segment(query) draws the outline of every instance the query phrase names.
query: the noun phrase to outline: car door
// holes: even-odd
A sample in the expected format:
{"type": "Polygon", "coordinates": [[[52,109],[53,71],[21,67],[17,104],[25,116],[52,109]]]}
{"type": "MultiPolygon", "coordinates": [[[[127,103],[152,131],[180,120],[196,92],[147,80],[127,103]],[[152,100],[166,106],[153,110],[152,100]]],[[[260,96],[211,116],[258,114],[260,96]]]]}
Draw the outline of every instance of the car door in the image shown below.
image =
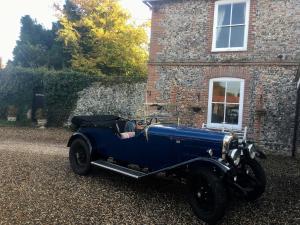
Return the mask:
{"type": "Polygon", "coordinates": [[[173,165],[177,163],[178,159],[178,155],[176,149],[174,148],[175,140],[172,136],[166,135],[162,135],[149,132],[147,140],[147,148],[145,153],[147,157],[147,160],[149,165],[153,170],[157,170],[165,168],[173,165]]]}
{"type": "Polygon", "coordinates": [[[142,167],[148,168],[152,171],[157,170],[173,165],[177,162],[177,153],[173,147],[175,141],[171,136],[163,135],[159,135],[154,133],[148,132],[146,130],[132,138],[115,141],[110,148],[110,152],[111,156],[118,160],[125,161],[130,164],[136,164],[142,167]]]}

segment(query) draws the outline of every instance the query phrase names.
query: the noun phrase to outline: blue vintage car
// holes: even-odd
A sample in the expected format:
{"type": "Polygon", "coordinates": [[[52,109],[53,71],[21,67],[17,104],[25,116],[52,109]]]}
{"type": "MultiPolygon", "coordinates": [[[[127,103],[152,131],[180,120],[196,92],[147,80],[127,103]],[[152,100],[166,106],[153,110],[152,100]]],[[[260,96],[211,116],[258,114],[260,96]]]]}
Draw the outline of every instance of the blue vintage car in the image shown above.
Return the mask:
{"type": "Polygon", "coordinates": [[[202,220],[212,224],[218,221],[224,215],[228,193],[234,193],[248,200],[254,200],[260,197],[265,190],[266,182],[265,172],[259,163],[255,158],[264,156],[262,152],[256,150],[252,144],[240,143],[234,134],[226,134],[219,132],[173,125],[161,124],[156,118],[149,120],[146,124],[142,121],[131,121],[115,116],[85,116],[72,118],[72,123],[76,130],[68,142],[70,165],[75,174],[84,175],[88,174],[92,165],[116,172],[136,179],[140,179],[158,174],[175,177],[187,184],[189,188],[188,194],[191,206],[197,216],[202,220]]]}

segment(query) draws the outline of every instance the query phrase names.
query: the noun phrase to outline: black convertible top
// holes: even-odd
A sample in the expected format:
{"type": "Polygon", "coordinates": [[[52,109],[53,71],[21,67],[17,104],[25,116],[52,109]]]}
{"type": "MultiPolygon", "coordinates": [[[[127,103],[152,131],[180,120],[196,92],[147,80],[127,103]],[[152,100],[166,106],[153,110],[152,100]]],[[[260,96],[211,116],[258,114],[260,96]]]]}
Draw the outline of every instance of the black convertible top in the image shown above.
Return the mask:
{"type": "Polygon", "coordinates": [[[110,128],[116,125],[116,121],[121,120],[125,120],[117,116],[109,115],[98,115],[96,116],[74,116],[71,121],[72,122],[72,126],[74,129],[78,129],[80,127],[99,127],[110,128]]]}

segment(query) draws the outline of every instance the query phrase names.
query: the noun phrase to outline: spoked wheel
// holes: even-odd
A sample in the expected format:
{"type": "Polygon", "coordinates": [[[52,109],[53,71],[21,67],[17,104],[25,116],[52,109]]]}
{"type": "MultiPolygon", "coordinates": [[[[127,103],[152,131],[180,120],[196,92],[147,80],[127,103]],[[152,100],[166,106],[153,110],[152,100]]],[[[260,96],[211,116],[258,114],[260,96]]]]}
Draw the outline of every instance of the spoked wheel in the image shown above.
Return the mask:
{"type": "Polygon", "coordinates": [[[225,188],[223,184],[219,178],[215,176],[212,172],[205,170],[198,172],[194,177],[190,179],[189,184],[190,188],[189,197],[190,204],[193,210],[198,217],[200,219],[210,224],[214,224],[223,217],[227,201],[227,193],[225,188]]]}
{"type": "Polygon", "coordinates": [[[91,168],[90,159],[91,157],[90,150],[88,146],[84,140],[80,139],[77,139],[72,142],[69,153],[69,158],[71,167],[74,172],[75,173],[79,175],[87,175],[89,172],[91,168]]]}
{"type": "Polygon", "coordinates": [[[257,199],[264,193],[266,185],[266,178],[264,170],[262,167],[256,160],[252,159],[246,159],[240,164],[242,164],[241,169],[238,175],[238,184],[246,190],[246,194],[245,198],[249,201],[253,201],[257,199]]]}

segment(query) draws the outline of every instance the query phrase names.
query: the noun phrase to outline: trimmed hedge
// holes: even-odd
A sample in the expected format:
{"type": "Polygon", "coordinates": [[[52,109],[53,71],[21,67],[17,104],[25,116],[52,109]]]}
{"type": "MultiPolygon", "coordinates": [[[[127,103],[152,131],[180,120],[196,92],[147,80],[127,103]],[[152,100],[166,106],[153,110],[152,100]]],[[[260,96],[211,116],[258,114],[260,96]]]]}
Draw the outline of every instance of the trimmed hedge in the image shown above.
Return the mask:
{"type": "Polygon", "coordinates": [[[10,68],[1,71],[0,74],[0,115],[2,119],[6,119],[7,109],[10,105],[16,106],[18,110],[17,113],[18,120],[22,121],[26,120],[26,116],[27,110],[31,108],[33,98],[34,90],[38,89],[42,89],[43,85],[42,80],[43,75],[45,74],[46,70],[42,68],[34,70],[32,69],[27,69],[10,67],[10,68]]]}
{"type": "Polygon", "coordinates": [[[94,82],[98,80],[99,77],[94,76],[90,76],[84,75],[80,73],[71,71],[61,71],[55,72],[47,73],[44,79],[44,91],[46,99],[46,104],[48,119],[48,125],[53,126],[61,126],[66,121],[74,107],[77,101],[78,97],[78,92],[82,90],[90,85],[94,82]]]}
{"type": "Polygon", "coordinates": [[[0,71],[0,118],[5,119],[6,117],[6,112],[9,105],[15,105],[18,109],[17,117],[19,121],[27,121],[26,115],[27,111],[32,108],[33,96],[35,92],[43,92],[45,95],[48,125],[53,126],[62,126],[66,121],[73,110],[78,99],[78,92],[90,86],[94,82],[100,82],[104,85],[112,85],[118,83],[131,83],[145,81],[144,77],[107,76],[102,74],[93,75],[85,74],[69,70],[56,71],[43,68],[34,69],[18,67],[11,67],[4,70],[0,71]]]}

